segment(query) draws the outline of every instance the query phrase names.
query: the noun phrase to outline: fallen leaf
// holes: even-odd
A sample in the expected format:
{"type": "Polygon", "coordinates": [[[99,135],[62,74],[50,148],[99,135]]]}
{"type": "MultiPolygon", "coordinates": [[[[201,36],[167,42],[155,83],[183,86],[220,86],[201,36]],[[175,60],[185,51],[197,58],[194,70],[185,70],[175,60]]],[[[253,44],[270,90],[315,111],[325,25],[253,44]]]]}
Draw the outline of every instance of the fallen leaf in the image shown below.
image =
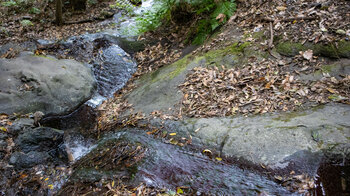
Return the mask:
{"type": "Polygon", "coordinates": [[[225,14],[220,13],[216,18],[217,21],[218,19],[221,24],[224,20],[225,20],[226,16],[225,14]]]}
{"type": "Polygon", "coordinates": [[[277,6],[276,9],[280,11],[285,11],[287,8],[283,6],[277,6]]]}
{"type": "Polygon", "coordinates": [[[0,127],[0,131],[1,129],[2,131],[7,132],[7,129],[4,127],[0,127]]]}
{"type": "Polygon", "coordinates": [[[168,135],[173,136],[177,135],[175,134],[177,133],[171,133],[168,135]]]}
{"type": "Polygon", "coordinates": [[[327,90],[331,93],[335,94],[337,92],[335,90],[331,88],[327,88],[327,90]]]}
{"type": "Polygon", "coordinates": [[[307,50],[304,52],[303,53],[303,58],[307,60],[311,60],[313,56],[313,50],[309,50],[311,49],[307,50]]]}
{"type": "Polygon", "coordinates": [[[218,161],[222,161],[222,158],[218,157],[216,157],[217,162],[218,161]]]}
{"type": "Polygon", "coordinates": [[[274,178],[280,181],[282,181],[284,179],[280,176],[274,176],[274,178]]]}
{"type": "Polygon", "coordinates": [[[177,194],[183,194],[184,193],[182,189],[179,187],[177,187],[177,194]]]}
{"type": "Polygon", "coordinates": [[[212,154],[212,153],[209,149],[205,149],[204,151],[203,149],[203,153],[208,153],[212,154]]]}

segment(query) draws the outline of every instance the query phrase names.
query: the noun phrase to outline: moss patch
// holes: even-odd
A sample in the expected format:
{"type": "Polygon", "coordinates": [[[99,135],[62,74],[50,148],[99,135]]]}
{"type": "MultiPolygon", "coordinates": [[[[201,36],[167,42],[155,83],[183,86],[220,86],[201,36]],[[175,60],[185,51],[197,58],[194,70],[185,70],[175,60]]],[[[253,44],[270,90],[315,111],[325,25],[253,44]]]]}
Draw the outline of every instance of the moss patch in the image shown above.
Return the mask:
{"type": "Polygon", "coordinates": [[[185,71],[187,66],[189,62],[189,56],[185,56],[185,57],[178,61],[173,64],[172,66],[176,68],[171,72],[170,72],[168,76],[169,76],[170,79],[172,79],[179,75],[181,73],[185,71]]]}
{"type": "Polygon", "coordinates": [[[339,42],[338,45],[339,56],[347,58],[350,58],[350,41],[345,41],[343,40],[339,42]]]}
{"type": "Polygon", "coordinates": [[[322,72],[325,73],[331,73],[333,68],[334,68],[334,65],[323,65],[321,68],[322,72]]]}
{"type": "Polygon", "coordinates": [[[306,112],[301,113],[299,112],[290,112],[276,118],[273,118],[273,120],[281,121],[285,122],[289,122],[294,118],[304,116],[308,115],[307,114],[306,112]]]}
{"type": "Polygon", "coordinates": [[[47,56],[41,55],[32,55],[32,56],[40,58],[43,58],[55,61],[57,61],[57,59],[47,56]]]}
{"type": "Polygon", "coordinates": [[[235,43],[223,49],[213,50],[208,52],[203,55],[206,60],[207,64],[213,64],[217,66],[221,66],[223,63],[224,65],[226,64],[222,62],[223,57],[227,56],[233,60],[239,60],[239,58],[244,56],[244,50],[251,44],[248,42],[242,43],[244,44],[235,43]]]}
{"type": "Polygon", "coordinates": [[[335,43],[325,44],[321,43],[315,44],[308,42],[303,45],[301,43],[297,43],[287,42],[277,44],[276,49],[278,53],[285,56],[289,56],[291,57],[296,55],[299,54],[299,51],[304,51],[308,49],[314,50],[313,51],[314,55],[323,56],[333,58],[339,58],[343,57],[346,58],[350,58],[350,42],[348,41],[340,41],[335,43]]]}
{"type": "Polygon", "coordinates": [[[298,52],[301,51],[306,50],[306,46],[305,48],[301,43],[283,42],[285,43],[279,43],[276,47],[277,52],[281,54],[282,55],[291,57],[296,55],[300,53],[298,52]]]}

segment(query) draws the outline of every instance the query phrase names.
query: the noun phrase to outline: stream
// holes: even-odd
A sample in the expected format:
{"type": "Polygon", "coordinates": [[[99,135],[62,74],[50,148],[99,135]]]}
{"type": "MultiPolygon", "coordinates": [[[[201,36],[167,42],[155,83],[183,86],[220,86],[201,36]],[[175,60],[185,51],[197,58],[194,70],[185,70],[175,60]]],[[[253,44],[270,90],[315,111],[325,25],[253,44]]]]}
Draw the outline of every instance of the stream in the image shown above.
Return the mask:
{"type": "MultiPolygon", "coordinates": [[[[58,57],[72,57],[79,61],[83,62],[92,69],[97,83],[96,91],[90,100],[73,112],[64,116],[53,116],[43,119],[44,126],[65,130],[64,139],[65,145],[69,148],[73,157],[72,170],[58,175],[56,180],[50,178],[49,182],[55,186],[49,191],[49,195],[59,192],[61,196],[70,194],[68,187],[72,185],[77,186],[78,182],[91,183],[123,178],[126,183],[135,186],[143,182],[148,186],[176,192],[177,187],[182,187],[197,195],[298,195],[298,193],[293,193],[274,181],[262,174],[230,164],[217,161],[189,148],[176,146],[166,143],[161,139],[152,137],[146,134],[146,131],[133,128],[116,129],[113,133],[109,133],[98,139],[89,136],[85,131],[95,128],[97,114],[96,107],[105,100],[112,97],[114,93],[124,87],[137,69],[137,65],[131,54],[126,53],[127,48],[122,48],[122,43],[126,38],[135,42],[135,37],[126,37],[119,32],[122,27],[118,26],[116,29],[73,37],[58,43],[42,40],[38,42],[45,48],[51,48],[58,57]],[[141,161],[137,162],[133,170],[128,169],[124,164],[136,158],[126,153],[139,152],[141,161]],[[109,164],[93,163],[97,160],[103,160],[109,164]]],[[[117,23],[127,26],[133,25],[133,21],[119,21],[121,15],[117,13],[113,20],[117,23]]],[[[152,5],[152,1],[148,1],[137,12],[148,9],[152,5]]],[[[316,195],[324,195],[322,182],[319,182],[319,188],[316,195]]],[[[29,194],[38,194],[34,190],[29,194]]],[[[328,173],[321,172],[320,176],[328,173]]],[[[328,171],[333,169],[324,167],[328,171]]]]}
{"type": "MultiPolygon", "coordinates": [[[[72,57],[79,61],[85,62],[92,69],[97,82],[97,90],[93,97],[71,114],[64,116],[52,116],[43,120],[43,125],[65,130],[65,144],[70,150],[76,163],[72,165],[81,165],[81,160],[90,160],[106,142],[114,140],[113,145],[119,141],[142,144],[147,150],[143,163],[138,166],[138,172],[134,174],[136,178],[127,182],[136,185],[141,181],[151,187],[164,188],[174,191],[181,186],[187,187],[199,195],[204,194],[227,195],[244,195],[267,194],[282,195],[291,194],[288,190],[265,177],[253,172],[231,165],[214,161],[198,152],[194,152],[164,143],[160,140],[144,135],[145,131],[131,129],[115,130],[115,134],[105,136],[98,140],[92,139],[81,133],[95,126],[96,113],[95,108],[105,100],[113,96],[113,93],[122,88],[136,70],[137,65],[130,55],[119,46],[121,39],[125,39],[117,29],[74,37],[55,45],[53,49],[57,56],[72,57]]],[[[54,190],[59,190],[62,186],[67,186],[71,183],[77,181],[91,182],[110,179],[117,174],[109,175],[110,170],[90,171],[87,166],[83,167],[77,166],[72,175],[68,180],[68,185],[64,185],[64,181],[53,182],[56,186],[54,190]]],[[[52,43],[41,41],[45,48],[52,48],[52,43]]],[[[123,21],[122,26],[133,26],[134,22],[123,21]]],[[[116,21],[121,17],[117,13],[116,21]]],[[[61,192],[62,196],[69,193],[61,192]]],[[[149,7],[151,3],[144,4],[149,7]]]]}

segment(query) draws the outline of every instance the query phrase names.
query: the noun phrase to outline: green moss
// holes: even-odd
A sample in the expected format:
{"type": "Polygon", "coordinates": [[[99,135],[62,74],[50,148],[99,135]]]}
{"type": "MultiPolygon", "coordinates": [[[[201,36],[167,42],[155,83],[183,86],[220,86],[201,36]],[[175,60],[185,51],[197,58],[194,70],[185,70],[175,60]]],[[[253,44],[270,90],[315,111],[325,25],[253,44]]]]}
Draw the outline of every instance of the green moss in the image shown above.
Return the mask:
{"type": "Polygon", "coordinates": [[[322,72],[325,73],[331,73],[334,66],[335,65],[323,65],[321,68],[322,72]]]}
{"type": "Polygon", "coordinates": [[[219,62],[221,62],[222,58],[228,55],[232,55],[232,58],[243,56],[244,50],[246,48],[251,45],[250,44],[249,42],[242,43],[244,44],[235,43],[223,49],[213,50],[208,52],[203,55],[206,60],[208,64],[214,64],[218,66],[220,66],[223,64],[219,62]]]}
{"type": "Polygon", "coordinates": [[[158,70],[157,70],[152,73],[151,72],[151,77],[152,81],[156,79],[159,74],[160,70],[159,68],[158,70]]]}
{"type": "Polygon", "coordinates": [[[252,35],[253,38],[256,39],[266,39],[265,35],[264,37],[264,32],[262,31],[257,31],[259,32],[254,32],[252,35]]]}
{"type": "MultiPolygon", "coordinates": [[[[189,63],[192,56],[190,55],[188,55],[183,58],[170,65],[169,65],[166,67],[173,70],[169,72],[166,71],[162,72],[160,68],[152,73],[151,74],[151,82],[152,84],[157,82],[161,80],[168,79],[172,79],[174,78],[184,71],[185,71],[189,63]]],[[[145,75],[141,80],[142,81],[141,83],[147,82],[149,75],[145,75]]]]}
{"type": "Polygon", "coordinates": [[[305,48],[301,43],[283,42],[285,43],[279,43],[276,47],[277,52],[285,56],[294,56],[300,53],[298,52],[301,51],[306,50],[306,46],[305,48]]]}
{"type": "Polygon", "coordinates": [[[168,76],[169,76],[170,79],[173,79],[174,78],[184,71],[185,71],[187,66],[189,62],[189,58],[188,57],[190,56],[187,56],[183,58],[171,65],[176,68],[171,72],[170,72],[168,76]]]}
{"type": "MultiPolygon", "coordinates": [[[[280,126],[275,128],[281,129],[294,130],[300,127],[297,126],[280,126]]],[[[289,118],[289,120],[290,120],[290,119],[289,118]]]]}
{"type": "Polygon", "coordinates": [[[337,130],[341,131],[344,131],[344,128],[342,127],[337,127],[336,126],[337,130]]]}
{"type": "Polygon", "coordinates": [[[303,113],[297,112],[289,112],[291,113],[287,113],[278,117],[272,119],[275,120],[280,121],[289,122],[294,118],[304,116],[308,115],[307,114],[306,112],[301,112],[303,113]]]}
{"type": "Polygon", "coordinates": [[[308,48],[313,50],[314,55],[319,55],[334,58],[339,58],[339,55],[336,47],[332,43],[330,44],[325,44],[327,45],[321,44],[312,45],[308,46],[308,48]]]}
{"type": "Polygon", "coordinates": [[[169,65],[163,69],[160,69],[152,73],[151,76],[148,75],[140,80],[145,82],[149,79],[146,78],[151,78],[151,84],[165,79],[169,79],[171,80],[179,75],[184,72],[191,63],[195,64],[196,66],[200,64],[200,61],[205,60],[207,65],[214,64],[218,66],[224,65],[223,61],[224,57],[228,57],[225,59],[234,60],[232,61],[238,60],[239,56],[243,57],[245,50],[251,44],[248,42],[241,44],[235,43],[225,48],[216,50],[212,50],[206,53],[199,55],[196,57],[190,54],[170,65],[169,65]]]}
{"type": "Polygon", "coordinates": [[[325,107],[325,105],[318,105],[314,107],[312,107],[312,111],[315,112],[319,110],[320,109],[324,109],[325,107]]]}
{"type": "Polygon", "coordinates": [[[325,44],[321,43],[316,44],[309,42],[305,43],[305,45],[300,44],[302,43],[298,43],[286,42],[277,44],[276,48],[278,53],[279,53],[285,56],[294,56],[300,53],[298,52],[300,51],[304,51],[308,49],[309,49],[313,50],[313,54],[315,55],[328,57],[333,58],[339,58],[343,57],[346,58],[350,58],[350,42],[342,40],[336,43],[325,44]]]}
{"type": "Polygon", "coordinates": [[[41,55],[32,55],[35,57],[43,58],[55,61],[57,61],[57,59],[47,56],[41,55]]]}
{"type": "Polygon", "coordinates": [[[338,45],[339,56],[347,58],[350,58],[350,41],[345,41],[343,40],[339,42],[338,45]]]}

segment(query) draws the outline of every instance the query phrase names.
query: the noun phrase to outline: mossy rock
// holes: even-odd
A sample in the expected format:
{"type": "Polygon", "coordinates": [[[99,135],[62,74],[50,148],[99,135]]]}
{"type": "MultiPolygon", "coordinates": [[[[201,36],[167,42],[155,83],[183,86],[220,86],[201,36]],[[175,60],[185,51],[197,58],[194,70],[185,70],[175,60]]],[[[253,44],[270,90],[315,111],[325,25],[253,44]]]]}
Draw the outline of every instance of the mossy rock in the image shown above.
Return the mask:
{"type": "Polygon", "coordinates": [[[151,43],[151,41],[138,41],[137,38],[123,37],[119,37],[117,38],[118,42],[118,45],[129,54],[133,54],[137,52],[141,51],[145,49],[146,45],[151,43]]]}
{"type": "Polygon", "coordinates": [[[339,42],[327,44],[320,43],[316,44],[314,44],[310,42],[305,43],[304,45],[300,43],[286,42],[281,43],[277,44],[276,48],[278,53],[282,55],[291,57],[296,55],[299,54],[299,51],[304,51],[309,49],[313,50],[314,55],[327,57],[332,58],[350,58],[350,42],[348,41],[339,41],[339,42]]]}

